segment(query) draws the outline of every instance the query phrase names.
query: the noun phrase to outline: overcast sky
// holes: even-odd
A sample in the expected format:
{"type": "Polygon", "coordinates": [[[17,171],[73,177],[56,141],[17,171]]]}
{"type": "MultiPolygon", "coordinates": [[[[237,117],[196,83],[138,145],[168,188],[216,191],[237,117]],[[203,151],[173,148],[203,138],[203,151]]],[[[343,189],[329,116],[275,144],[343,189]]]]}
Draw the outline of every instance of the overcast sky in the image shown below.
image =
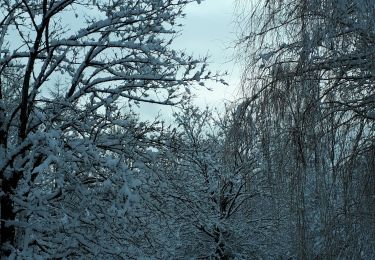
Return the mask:
{"type": "MultiPolygon", "coordinates": [[[[208,69],[214,72],[219,71],[223,72],[227,71],[229,74],[225,79],[229,84],[229,86],[224,86],[218,83],[211,82],[207,84],[213,91],[203,89],[199,91],[194,91],[197,97],[193,100],[195,104],[204,107],[207,105],[211,107],[223,108],[225,101],[233,100],[238,91],[239,77],[239,69],[233,61],[233,43],[235,39],[233,20],[234,0],[204,0],[201,4],[193,3],[188,6],[185,11],[187,17],[181,21],[184,25],[181,30],[181,36],[176,39],[174,43],[175,49],[185,50],[188,53],[197,56],[208,56],[210,61],[208,69]]],[[[152,119],[160,109],[151,105],[147,105],[142,110],[147,119],[152,119]]],[[[164,118],[169,116],[171,109],[162,109],[161,112],[164,118]]]]}
{"type": "Polygon", "coordinates": [[[211,92],[203,91],[198,92],[197,103],[206,103],[210,105],[218,105],[223,103],[223,100],[232,100],[236,92],[239,79],[239,70],[233,61],[233,49],[231,48],[235,39],[233,20],[234,0],[204,0],[201,4],[193,3],[186,8],[186,19],[183,20],[184,27],[182,28],[181,37],[177,38],[175,42],[175,46],[180,49],[184,49],[196,55],[204,56],[208,55],[210,63],[209,70],[214,71],[226,71],[230,74],[226,79],[230,85],[226,87],[215,84],[209,84],[215,90],[211,92]]]}

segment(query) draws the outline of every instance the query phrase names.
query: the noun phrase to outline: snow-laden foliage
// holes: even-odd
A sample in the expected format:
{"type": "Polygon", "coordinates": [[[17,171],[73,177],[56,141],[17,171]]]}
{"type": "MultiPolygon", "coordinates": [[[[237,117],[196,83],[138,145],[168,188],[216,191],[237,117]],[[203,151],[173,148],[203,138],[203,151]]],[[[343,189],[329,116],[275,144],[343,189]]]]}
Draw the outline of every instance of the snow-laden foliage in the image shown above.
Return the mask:
{"type": "Polygon", "coordinates": [[[137,242],[143,219],[135,226],[136,215],[134,204],[139,201],[138,192],[140,181],[147,176],[152,159],[148,154],[163,135],[163,125],[156,121],[152,123],[141,123],[132,111],[132,106],[144,102],[171,105],[187,101],[189,97],[186,90],[202,80],[212,77],[205,73],[205,61],[195,59],[170,47],[178,20],[184,7],[191,0],[119,0],[115,1],[89,0],[39,0],[5,0],[0,3],[0,153],[1,207],[1,245],[3,254],[25,258],[134,258],[147,255],[137,242]]]}

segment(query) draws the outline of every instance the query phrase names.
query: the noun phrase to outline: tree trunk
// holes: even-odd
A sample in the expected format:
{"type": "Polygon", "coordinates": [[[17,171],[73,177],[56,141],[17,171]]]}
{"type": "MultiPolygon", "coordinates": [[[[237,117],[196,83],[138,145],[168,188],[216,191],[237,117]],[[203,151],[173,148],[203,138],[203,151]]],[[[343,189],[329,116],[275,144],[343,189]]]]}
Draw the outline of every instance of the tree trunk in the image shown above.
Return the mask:
{"type": "Polygon", "coordinates": [[[13,192],[17,185],[19,179],[17,176],[13,176],[8,179],[4,178],[1,183],[1,188],[4,193],[1,199],[1,230],[0,234],[1,244],[1,255],[8,256],[11,252],[11,246],[14,246],[15,238],[15,229],[14,225],[7,225],[6,221],[15,221],[14,204],[11,197],[13,192]]]}

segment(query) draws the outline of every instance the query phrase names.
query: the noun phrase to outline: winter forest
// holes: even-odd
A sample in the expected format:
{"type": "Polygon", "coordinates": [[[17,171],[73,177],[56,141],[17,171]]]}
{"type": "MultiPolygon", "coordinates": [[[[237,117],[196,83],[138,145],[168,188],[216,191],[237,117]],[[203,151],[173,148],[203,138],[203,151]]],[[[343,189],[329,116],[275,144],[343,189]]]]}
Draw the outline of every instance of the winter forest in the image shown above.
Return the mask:
{"type": "Polygon", "coordinates": [[[185,10],[188,6],[200,4],[201,0],[0,0],[0,147],[1,259],[375,259],[375,0],[232,0],[236,38],[231,44],[234,50],[233,58],[241,69],[237,97],[218,108],[199,106],[192,101],[198,90],[214,85],[228,87],[226,71],[213,72],[210,67],[210,58],[197,56],[191,50],[175,48],[174,41],[184,29],[185,10]],[[174,109],[169,119],[157,115],[153,120],[144,119],[142,105],[174,109]]]}

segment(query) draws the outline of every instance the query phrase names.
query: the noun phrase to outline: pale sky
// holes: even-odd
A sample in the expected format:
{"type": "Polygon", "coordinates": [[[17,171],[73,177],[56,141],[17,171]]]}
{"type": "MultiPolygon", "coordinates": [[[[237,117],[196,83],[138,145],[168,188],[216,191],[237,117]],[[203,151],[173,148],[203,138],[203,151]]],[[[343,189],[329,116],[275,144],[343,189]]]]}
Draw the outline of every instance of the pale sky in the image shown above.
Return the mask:
{"type": "Polygon", "coordinates": [[[186,8],[186,18],[183,22],[182,35],[174,41],[178,49],[184,49],[196,55],[204,56],[209,55],[210,65],[208,69],[214,72],[219,71],[226,71],[230,74],[225,80],[230,84],[227,87],[217,84],[209,86],[214,90],[211,92],[203,91],[199,91],[197,103],[205,103],[216,106],[222,104],[224,100],[233,100],[233,96],[236,94],[239,77],[239,70],[237,65],[232,61],[234,56],[232,47],[234,43],[235,38],[233,22],[234,0],[204,0],[201,4],[193,3],[186,8]]]}
{"type": "MultiPolygon", "coordinates": [[[[196,56],[209,56],[209,65],[208,70],[214,72],[219,71],[224,72],[226,71],[230,74],[224,78],[229,85],[227,86],[212,82],[207,84],[213,91],[204,90],[192,91],[197,96],[194,100],[194,104],[204,107],[207,105],[211,107],[217,107],[219,110],[224,107],[224,102],[234,100],[238,91],[239,79],[240,77],[239,66],[235,64],[233,60],[234,54],[233,48],[235,37],[233,22],[234,0],[205,0],[200,3],[202,4],[192,3],[185,9],[186,17],[181,21],[184,25],[181,29],[181,36],[176,39],[173,45],[175,49],[184,50],[189,54],[196,56]]],[[[151,119],[160,109],[156,108],[151,105],[147,105],[142,110],[142,114],[146,112],[146,117],[151,119]]],[[[167,117],[171,110],[167,108],[161,111],[163,118],[167,117]]]]}

